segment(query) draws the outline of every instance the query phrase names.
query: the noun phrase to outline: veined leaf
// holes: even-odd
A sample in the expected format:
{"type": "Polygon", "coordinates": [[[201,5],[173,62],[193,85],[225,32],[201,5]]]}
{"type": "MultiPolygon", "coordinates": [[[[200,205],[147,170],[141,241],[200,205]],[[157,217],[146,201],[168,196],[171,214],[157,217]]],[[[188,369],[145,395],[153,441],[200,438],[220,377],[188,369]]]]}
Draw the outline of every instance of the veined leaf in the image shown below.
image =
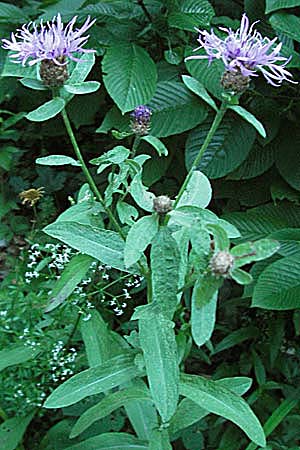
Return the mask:
{"type": "Polygon", "coordinates": [[[42,349],[37,348],[33,348],[24,344],[12,344],[0,351],[0,371],[1,371],[8,367],[18,364],[22,364],[22,363],[34,358],[42,349]]]}
{"type": "Polygon", "coordinates": [[[247,435],[250,439],[262,447],[264,447],[266,442],[263,430],[257,418],[252,411],[246,401],[229,390],[219,385],[215,382],[199,376],[182,374],[180,385],[180,393],[208,411],[221,416],[231,421],[240,427],[247,435]]]}
{"type": "Polygon", "coordinates": [[[115,45],[108,49],[103,59],[102,66],[104,75],[103,78],[106,89],[117,105],[123,113],[133,110],[138,105],[147,103],[153,95],[156,87],[157,74],[155,64],[146,51],[142,48],[132,43],[124,45],[115,45]]]}
{"type": "Polygon", "coordinates": [[[168,422],[176,410],[179,395],[178,391],[179,371],[177,360],[177,347],[173,328],[174,324],[160,313],[156,315],[149,313],[143,318],[139,320],[139,334],[141,346],[144,354],[147,375],[153,400],[162,418],[163,422],[168,422]]]}
{"type": "Polygon", "coordinates": [[[265,13],[268,14],[276,10],[287,8],[292,8],[298,6],[300,6],[300,0],[266,0],[266,9],[265,13]]]}
{"type": "Polygon", "coordinates": [[[122,384],[138,375],[138,370],[134,363],[135,354],[127,352],[122,355],[117,356],[96,367],[85,370],[75,375],[62,384],[50,394],[43,407],[50,408],[58,408],[68,406],[76,403],[86,397],[92,395],[107,391],[122,384]]]}
{"type": "Polygon", "coordinates": [[[286,11],[281,13],[276,13],[272,14],[269,20],[271,25],[276,31],[280,31],[286,35],[290,38],[300,42],[300,19],[297,15],[289,14],[286,11]]]}
{"type": "Polygon", "coordinates": [[[184,83],[190,90],[201,98],[208,104],[216,111],[218,110],[218,109],[215,102],[211,96],[208,93],[203,85],[196,79],[192,77],[183,74],[182,79],[184,83]]]}

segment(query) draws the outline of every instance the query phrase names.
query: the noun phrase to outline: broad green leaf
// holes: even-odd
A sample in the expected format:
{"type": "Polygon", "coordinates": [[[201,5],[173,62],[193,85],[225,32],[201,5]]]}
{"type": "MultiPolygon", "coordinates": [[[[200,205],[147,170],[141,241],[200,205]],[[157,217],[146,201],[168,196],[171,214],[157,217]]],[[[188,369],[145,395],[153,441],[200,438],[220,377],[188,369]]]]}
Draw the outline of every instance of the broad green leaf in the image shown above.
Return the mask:
{"type": "Polygon", "coordinates": [[[209,301],[202,306],[200,308],[196,306],[196,298],[193,294],[192,300],[191,319],[191,325],[192,335],[195,342],[199,347],[210,339],[214,329],[216,316],[217,298],[217,292],[215,292],[209,301]]]}
{"type": "Polygon", "coordinates": [[[121,223],[123,224],[125,223],[129,225],[133,225],[139,214],[137,209],[133,206],[123,201],[118,200],[116,208],[121,223]]]}
{"type": "Polygon", "coordinates": [[[275,161],[276,159],[276,166],[284,179],[288,184],[298,191],[300,191],[300,153],[294,150],[300,145],[300,129],[293,124],[289,125],[287,124],[284,129],[281,133],[279,137],[275,142],[276,150],[275,161]]]}
{"type": "Polygon", "coordinates": [[[188,183],[184,192],[177,205],[177,207],[188,205],[189,206],[196,206],[202,208],[207,207],[211,200],[212,195],[212,191],[210,183],[208,179],[204,174],[197,170],[195,170],[192,175],[188,183]]]}
{"type": "Polygon", "coordinates": [[[88,94],[94,92],[98,90],[100,86],[100,83],[96,81],[88,81],[86,82],[81,82],[73,84],[64,84],[63,88],[69,93],[74,94],[88,94]]]}
{"type": "Polygon", "coordinates": [[[5,420],[0,426],[0,434],[1,450],[15,450],[22,439],[25,432],[29,424],[33,418],[35,413],[32,413],[24,417],[16,417],[5,420]]]}
{"type": "MultiPolygon", "coordinates": [[[[195,79],[199,80],[202,85],[209,91],[209,93],[221,100],[222,96],[223,89],[221,86],[221,79],[223,75],[225,68],[223,62],[220,60],[216,59],[210,64],[208,63],[208,59],[193,59],[189,60],[186,60],[186,66],[189,72],[195,79]]],[[[206,55],[206,52],[202,49],[194,53],[190,47],[185,56],[206,55]]],[[[197,43],[194,44],[198,47],[197,43]]],[[[196,34],[195,36],[195,42],[196,40],[196,34]]]]}
{"type": "Polygon", "coordinates": [[[109,230],[96,228],[91,226],[78,223],[71,221],[57,221],[47,226],[44,230],[45,233],[62,241],[71,247],[76,249],[83,253],[93,257],[105,264],[120,270],[126,270],[124,264],[124,242],[118,233],[109,230]]]}
{"type": "Polygon", "coordinates": [[[239,284],[243,285],[247,285],[253,282],[253,278],[252,275],[245,271],[241,269],[235,268],[231,273],[231,278],[239,284]]]}
{"type": "Polygon", "coordinates": [[[168,430],[166,429],[158,429],[152,431],[149,442],[149,450],[172,450],[172,446],[169,439],[168,430]]]}
{"type": "Polygon", "coordinates": [[[272,26],[275,30],[283,33],[290,38],[300,42],[300,17],[292,14],[288,14],[286,11],[281,13],[276,13],[272,14],[269,20],[272,26]]]}
{"type": "Polygon", "coordinates": [[[20,344],[12,344],[0,351],[0,372],[7,367],[14,366],[12,365],[22,364],[22,363],[32,359],[42,350],[33,347],[20,344]]]}
{"type": "Polygon", "coordinates": [[[143,389],[135,387],[129,388],[116,392],[106,395],[106,397],[97,404],[86,410],[80,417],[75,424],[71,431],[70,438],[76,437],[89,427],[95,422],[105,417],[110,414],[117,409],[134,400],[146,400],[151,401],[150,392],[145,388],[143,389]]]}
{"type": "Polygon", "coordinates": [[[104,74],[103,78],[105,86],[109,94],[123,113],[133,110],[138,105],[147,103],[152,97],[155,91],[157,78],[156,66],[146,51],[142,48],[132,43],[115,46],[109,47],[102,61],[102,69],[104,74]]]}
{"type": "Polygon", "coordinates": [[[179,266],[180,260],[178,248],[176,240],[172,236],[168,228],[164,227],[159,230],[159,231],[152,243],[150,256],[151,264],[152,289],[153,303],[158,305],[159,309],[167,318],[172,319],[177,305],[177,294],[179,278],[179,266]]]}
{"type": "Polygon", "coordinates": [[[47,399],[43,407],[50,408],[56,408],[65,407],[74,404],[87,397],[92,395],[101,393],[118,386],[130,380],[136,376],[139,375],[138,370],[134,363],[135,354],[128,352],[113,358],[98,366],[83,371],[75,375],[55,389],[47,399]]]}
{"type": "Polygon", "coordinates": [[[131,434],[111,432],[112,433],[103,433],[97,436],[94,436],[79,443],[69,446],[67,450],[148,450],[148,442],[139,440],[131,434]]]}
{"type": "Polygon", "coordinates": [[[196,27],[203,28],[209,27],[211,19],[214,15],[214,11],[212,6],[210,2],[206,0],[184,0],[179,3],[178,11],[174,8],[171,12],[168,17],[168,22],[171,27],[173,27],[194,32],[196,27]]]}
{"type": "Polygon", "coordinates": [[[107,152],[103,153],[100,157],[90,160],[91,165],[92,164],[99,165],[108,163],[113,164],[120,164],[126,160],[129,156],[130,154],[130,150],[125,147],[120,145],[115,147],[107,152]]]}
{"type": "Polygon", "coordinates": [[[236,246],[232,248],[230,252],[235,258],[234,267],[237,268],[242,266],[246,264],[249,264],[255,261],[259,261],[267,258],[271,256],[279,250],[280,246],[279,242],[274,240],[268,239],[263,239],[253,242],[247,242],[236,246]]]}
{"type": "Polygon", "coordinates": [[[280,248],[278,249],[278,253],[283,256],[291,256],[297,253],[300,254],[300,228],[284,228],[274,232],[270,234],[269,238],[277,240],[280,244],[280,248]]]}
{"type": "Polygon", "coordinates": [[[196,79],[190,76],[184,75],[183,74],[182,79],[184,83],[191,91],[197,95],[208,104],[216,111],[218,110],[218,109],[215,102],[212,98],[208,93],[204,86],[196,79]]]}
{"type": "Polygon", "coordinates": [[[43,84],[43,82],[39,80],[30,78],[24,78],[20,80],[19,80],[22,85],[24,85],[24,86],[34,90],[38,90],[42,91],[50,89],[49,88],[43,84]]]}
{"type": "Polygon", "coordinates": [[[166,137],[171,135],[178,134],[193,128],[204,120],[207,115],[207,110],[205,105],[182,83],[175,81],[165,81],[158,83],[156,91],[153,97],[149,103],[150,108],[152,109],[151,124],[151,135],[158,137],[166,137]]]}
{"type": "Polygon", "coordinates": [[[14,23],[18,24],[22,23],[26,23],[26,22],[28,18],[25,13],[24,10],[12,4],[1,2],[0,3],[0,23],[5,23],[3,24],[11,23],[9,24],[14,23]]]}
{"type": "Polygon", "coordinates": [[[243,342],[250,339],[254,339],[258,337],[259,335],[259,330],[257,327],[253,326],[249,325],[251,326],[241,328],[229,334],[216,345],[213,353],[215,354],[233,347],[233,346],[238,345],[243,342]]]}
{"type": "Polygon", "coordinates": [[[65,165],[80,166],[80,163],[73,158],[68,156],[62,155],[49,155],[51,156],[37,158],[36,160],[36,164],[42,165],[57,166],[65,165]]]}
{"type": "MultiPolygon", "coordinates": [[[[232,117],[230,114],[225,116],[204,154],[198,167],[204,173],[211,178],[219,178],[225,176],[236,168],[246,159],[255,139],[255,130],[249,124],[238,117],[232,117]]],[[[191,167],[206,137],[211,125],[211,117],[190,133],[186,142],[185,161],[188,169],[191,167]]]]}
{"type": "Polygon", "coordinates": [[[233,105],[228,108],[234,111],[238,114],[245,120],[251,124],[257,130],[260,135],[264,138],[266,137],[266,132],[263,126],[259,120],[251,113],[242,107],[237,105],[233,105]]]}
{"type": "Polygon", "coordinates": [[[106,114],[101,125],[96,129],[96,133],[106,133],[113,128],[116,129],[121,132],[128,132],[132,135],[132,131],[130,129],[130,121],[128,115],[122,115],[121,111],[115,106],[113,106],[106,114]]]}
{"type": "Polygon", "coordinates": [[[300,279],[299,275],[300,267],[300,263],[299,254],[295,254],[294,256],[286,257],[274,262],[268,266],[266,268],[259,277],[254,290],[252,306],[268,309],[281,310],[286,310],[300,307],[300,279]]]}
{"type": "MultiPolygon", "coordinates": [[[[117,335],[108,328],[108,324],[103,320],[99,312],[95,309],[89,311],[91,317],[87,320],[81,320],[80,325],[80,329],[84,343],[88,361],[90,367],[95,367],[103,363],[113,357],[123,352],[121,342],[114,337],[116,336],[122,340],[121,336],[117,335]]],[[[124,341],[124,347],[125,345],[125,339],[124,341]]]]}
{"type": "Polygon", "coordinates": [[[9,54],[8,54],[5,59],[3,68],[1,74],[2,77],[6,77],[29,78],[35,80],[37,79],[37,65],[30,66],[26,67],[24,67],[20,64],[18,64],[14,63],[12,58],[10,58],[9,54]]]}
{"type": "Polygon", "coordinates": [[[192,296],[192,301],[195,308],[201,308],[206,305],[212,300],[219,288],[223,283],[223,279],[218,278],[210,273],[206,273],[205,275],[198,278],[194,286],[192,296]]]}
{"type": "MultiPolygon", "coordinates": [[[[84,81],[90,72],[95,62],[95,53],[85,53],[79,56],[79,60],[76,64],[74,68],[71,72],[68,82],[69,85],[75,85],[84,81]]],[[[74,94],[66,91],[63,86],[60,90],[60,95],[65,101],[67,104],[74,96],[74,94]]]]}
{"type": "Polygon", "coordinates": [[[74,256],[64,269],[60,277],[56,282],[52,291],[50,297],[48,304],[44,312],[49,312],[56,308],[68,298],[71,294],[75,288],[81,281],[84,277],[90,267],[93,260],[89,255],[79,254],[74,256]]]}
{"type": "Polygon", "coordinates": [[[298,6],[300,6],[300,0],[266,0],[266,14],[268,14],[276,10],[287,8],[292,8],[298,6]]]}
{"type": "Polygon", "coordinates": [[[157,152],[159,156],[167,156],[168,154],[168,150],[162,141],[160,140],[156,137],[151,135],[146,135],[148,136],[142,136],[144,137],[140,138],[148,143],[153,147],[154,147],[157,152]]]}
{"type": "Polygon", "coordinates": [[[174,326],[173,322],[164,318],[164,316],[160,313],[156,315],[149,313],[143,318],[139,320],[139,334],[141,346],[144,354],[147,376],[153,400],[162,418],[162,422],[168,422],[176,410],[179,395],[178,391],[179,373],[176,340],[175,342],[174,326]]]}
{"type": "Polygon", "coordinates": [[[50,119],[54,117],[59,113],[62,111],[65,106],[65,102],[62,98],[58,97],[56,97],[51,100],[45,103],[36,109],[27,114],[25,117],[29,120],[37,122],[42,122],[50,119]]]}
{"type": "Polygon", "coordinates": [[[228,177],[232,180],[238,180],[242,179],[245,180],[253,178],[262,174],[268,170],[274,164],[275,158],[275,148],[273,143],[267,145],[262,147],[256,140],[248,155],[247,159],[232,173],[228,177]]]}
{"type": "Polygon", "coordinates": [[[126,239],[124,251],[124,260],[126,267],[130,267],[139,260],[142,255],[144,251],[152,241],[158,231],[159,224],[158,221],[158,216],[154,215],[149,216],[145,216],[141,218],[136,222],[132,226],[129,231],[126,239]]]}
{"type": "Polygon", "coordinates": [[[140,207],[146,211],[151,212],[153,212],[153,203],[155,196],[153,193],[148,191],[146,187],[142,184],[141,178],[141,174],[139,172],[132,180],[131,184],[130,185],[130,193],[133,198],[139,207],[140,207]]]}
{"type": "Polygon", "coordinates": [[[241,428],[247,435],[250,439],[262,447],[264,447],[266,442],[263,430],[257,418],[252,411],[246,401],[229,390],[219,385],[215,382],[199,376],[182,374],[180,385],[180,394],[188,398],[196,403],[210,412],[221,416],[231,421],[241,428]]]}

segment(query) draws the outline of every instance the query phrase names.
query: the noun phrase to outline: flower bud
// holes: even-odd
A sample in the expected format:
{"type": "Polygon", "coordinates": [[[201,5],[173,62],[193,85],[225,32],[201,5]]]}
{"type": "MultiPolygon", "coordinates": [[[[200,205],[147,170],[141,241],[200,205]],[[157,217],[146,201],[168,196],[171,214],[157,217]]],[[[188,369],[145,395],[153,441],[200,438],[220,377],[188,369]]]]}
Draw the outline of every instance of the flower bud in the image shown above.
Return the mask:
{"type": "Polygon", "coordinates": [[[40,76],[42,81],[45,86],[52,87],[57,87],[62,86],[69,77],[67,65],[60,65],[56,64],[53,60],[47,59],[41,60],[40,69],[40,76]]]}
{"type": "Polygon", "coordinates": [[[249,86],[250,82],[250,77],[248,76],[244,76],[241,72],[241,71],[237,69],[236,71],[228,71],[230,70],[225,71],[221,79],[221,84],[224,89],[225,90],[234,94],[240,94],[244,92],[249,86]]]}
{"type": "Polygon", "coordinates": [[[156,197],[153,201],[153,207],[154,211],[158,213],[160,215],[164,215],[171,211],[172,209],[172,201],[169,197],[165,195],[163,195],[156,197]]]}
{"type": "Polygon", "coordinates": [[[210,260],[209,265],[210,268],[213,274],[216,276],[228,277],[234,265],[234,257],[227,251],[220,251],[215,254],[214,254],[210,260]]]}
{"type": "Polygon", "coordinates": [[[131,114],[131,127],[133,131],[136,135],[143,136],[148,134],[150,129],[150,124],[152,112],[150,108],[146,106],[142,105],[138,106],[137,106],[131,114]]]}

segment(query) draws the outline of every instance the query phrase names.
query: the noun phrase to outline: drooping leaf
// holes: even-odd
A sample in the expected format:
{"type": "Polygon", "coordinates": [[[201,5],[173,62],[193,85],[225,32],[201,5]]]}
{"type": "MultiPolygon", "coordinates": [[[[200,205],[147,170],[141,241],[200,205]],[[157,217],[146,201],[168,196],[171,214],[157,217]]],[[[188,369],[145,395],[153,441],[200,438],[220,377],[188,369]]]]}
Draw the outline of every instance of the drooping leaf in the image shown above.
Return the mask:
{"type": "Polygon", "coordinates": [[[287,8],[292,8],[298,6],[300,6],[300,0],[266,0],[266,14],[268,14],[276,10],[287,8]]]}
{"type": "Polygon", "coordinates": [[[151,135],[146,135],[148,136],[143,136],[142,139],[143,140],[147,142],[154,147],[157,152],[159,156],[166,156],[168,155],[168,151],[166,147],[163,142],[156,137],[151,135]]]}
{"type": "Polygon", "coordinates": [[[192,297],[191,322],[192,335],[195,342],[199,347],[209,340],[213,332],[215,324],[217,303],[217,292],[215,292],[209,301],[199,308],[196,305],[195,296],[192,297]]]}
{"type": "Polygon", "coordinates": [[[270,19],[270,23],[275,30],[283,33],[290,38],[300,42],[300,19],[298,16],[284,12],[279,13],[275,13],[271,15],[270,19]]]}
{"type": "Polygon", "coordinates": [[[195,31],[195,27],[204,28],[209,27],[210,21],[214,15],[214,11],[212,6],[210,2],[206,0],[184,0],[180,2],[178,9],[174,9],[168,17],[168,22],[171,27],[179,28],[184,30],[195,31]]]}
{"type": "Polygon", "coordinates": [[[124,259],[126,267],[129,267],[138,261],[147,247],[152,241],[158,231],[158,217],[154,215],[149,216],[144,216],[137,221],[133,225],[130,229],[127,236],[125,244],[124,255],[124,259]]]}
{"type": "Polygon", "coordinates": [[[107,50],[102,62],[102,68],[104,75],[103,79],[106,89],[117,105],[123,113],[133,110],[136,106],[147,103],[153,95],[156,87],[157,74],[155,64],[146,51],[142,48],[132,43],[123,45],[114,45],[107,50]]]}
{"type": "Polygon", "coordinates": [[[100,83],[96,81],[89,81],[85,82],[81,82],[72,84],[64,84],[64,88],[68,93],[80,95],[84,94],[88,94],[94,92],[98,90],[100,86],[100,83]]]}
{"type": "Polygon", "coordinates": [[[79,254],[74,256],[64,269],[60,277],[57,281],[50,295],[50,298],[47,306],[44,312],[49,312],[56,308],[68,298],[71,294],[75,288],[81,281],[87,272],[93,260],[90,256],[81,254],[79,254]]]}
{"type": "Polygon", "coordinates": [[[167,319],[160,313],[155,315],[150,313],[145,315],[145,317],[139,320],[139,333],[140,341],[144,356],[146,367],[147,376],[153,400],[162,418],[163,422],[168,422],[176,410],[179,395],[178,391],[179,371],[177,360],[177,348],[173,326],[173,322],[167,319]]]}
{"type": "Polygon", "coordinates": [[[71,431],[70,438],[76,437],[98,420],[105,417],[110,414],[117,409],[133,401],[134,400],[142,400],[151,401],[150,392],[145,388],[143,389],[135,387],[130,387],[120,391],[108,394],[107,396],[98,403],[85,411],[80,417],[75,424],[71,431]]]}
{"type": "Polygon", "coordinates": [[[65,106],[65,102],[62,98],[58,97],[56,97],[51,100],[45,103],[36,109],[28,113],[25,117],[29,120],[36,122],[42,122],[50,119],[54,117],[62,111],[65,106]]]}
{"type": "Polygon", "coordinates": [[[231,249],[231,253],[235,258],[234,267],[237,268],[255,261],[259,261],[267,258],[271,256],[276,253],[280,246],[279,242],[274,240],[268,239],[263,239],[253,242],[247,242],[236,246],[231,249]]]}
{"type": "Polygon", "coordinates": [[[216,111],[218,109],[215,102],[211,96],[208,93],[203,85],[196,79],[192,77],[183,74],[182,79],[184,83],[190,90],[201,98],[208,104],[216,111]]]}
{"type": "Polygon", "coordinates": [[[128,352],[121,355],[117,356],[96,367],[85,370],[75,375],[55,389],[47,399],[43,407],[50,408],[57,408],[69,406],[89,396],[103,392],[118,386],[133,378],[138,375],[138,370],[134,363],[135,354],[128,352]]]}
{"type": "Polygon", "coordinates": [[[214,350],[214,354],[215,354],[233,347],[233,346],[238,345],[243,342],[249,339],[256,339],[259,334],[259,330],[257,327],[250,325],[251,326],[243,327],[229,334],[216,345],[214,350]]]}
{"type": "Polygon", "coordinates": [[[236,105],[232,105],[228,108],[234,111],[238,114],[245,120],[251,124],[258,132],[264,139],[266,136],[266,132],[263,126],[259,120],[251,113],[244,108],[240,106],[236,105]]]}
{"type": "Polygon", "coordinates": [[[62,155],[49,155],[51,156],[37,158],[36,160],[36,164],[42,165],[57,166],[65,165],[80,166],[80,163],[73,158],[68,156],[62,155]]]}
{"type": "Polygon", "coordinates": [[[219,385],[215,382],[199,376],[182,374],[180,385],[180,393],[208,411],[221,416],[231,421],[240,427],[247,435],[250,439],[262,447],[264,447],[266,442],[263,430],[257,418],[252,411],[246,401],[229,390],[219,385]]]}
{"type": "MultiPolygon", "coordinates": [[[[201,308],[211,302],[219,288],[223,283],[223,279],[218,278],[210,273],[206,273],[205,275],[198,278],[194,286],[192,296],[192,301],[195,308],[201,308]]],[[[212,304],[211,306],[212,310],[213,308],[212,304]]]]}
{"type": "Polygon", "coordinates": [[[153,203],[155,196],[152,192],[149,192],[142,182],[140,173],[138,173],[133,179],[130,185],[130,193],[133,198],[137,204],[139,206],[146,211],[151,212],[153,212],[153,203]]]}

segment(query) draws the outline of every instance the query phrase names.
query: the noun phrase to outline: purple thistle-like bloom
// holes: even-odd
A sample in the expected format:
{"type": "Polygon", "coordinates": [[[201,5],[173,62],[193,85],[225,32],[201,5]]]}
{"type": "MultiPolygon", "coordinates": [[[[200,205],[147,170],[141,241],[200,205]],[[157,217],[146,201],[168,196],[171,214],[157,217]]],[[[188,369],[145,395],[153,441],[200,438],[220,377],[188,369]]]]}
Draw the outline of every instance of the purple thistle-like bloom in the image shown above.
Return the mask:
{"type": "Polygon", "coordinates": [[[208,55],[191,56],[185,59],[208,59],[209,63],[214,59],[222,59],[226,69],[232,72],[240,72],[244,77],[257,76],[256,70],[261,71],[267,82],[274,86],[279,86],[285,80],[294,83],[291,79],[292,75],[285,67],[292,58],[280,57],[281,43],[274,45],[278,38],[271,39],[264,37],[257,31],[253,29],[257,21],[250,25],[248,17],[243,13],[240,28],[235,32],[230,29],[221,27],[219,29],[227,33],[228,36],[223,40],[214,34],[213,29],[209,34],[205,29],[204,31],[198,30],[200,34],[198,40],[200,46],[193,51],[203,48],[208,55]]]}
{"type": "Polygon", "coordinates": [[[14,63],[21,63],[24,67],[28,59],[30,59],[28,64],[31,66],[41,61],[46,60],[52,61],[59,66],[67,64],[67,58],[77,61],[80,60],[73,55],[75,53],[84,53],[93,52],[95,51],[82,48],[88,40],[89,36],[82,36],[95,22],[95,20],[91,21],[89,16],[81,28],[74,28],[77,17],[76,15],[65,27],[61,19],[61,15],[57,14],[58,15],[45,25],[41,19],[39,29],[35,22],[31,22],[22,26],[21,29],[18,29],[16,34],[11,33],[11,41],[7,39],[2,39],[3,48],[17,53],[10,56],[15,59],[14,63]]]}
{"type": "Polygon", "coordinates": [[[146,106],[142,105],[138,105],[130,115],[132,119],[131,122],[131,127],[133,131],[135,134],[143,136],[143,135],[147,135],[150,129],[150,124],[152,112],[150,108],[146,106]]]}

